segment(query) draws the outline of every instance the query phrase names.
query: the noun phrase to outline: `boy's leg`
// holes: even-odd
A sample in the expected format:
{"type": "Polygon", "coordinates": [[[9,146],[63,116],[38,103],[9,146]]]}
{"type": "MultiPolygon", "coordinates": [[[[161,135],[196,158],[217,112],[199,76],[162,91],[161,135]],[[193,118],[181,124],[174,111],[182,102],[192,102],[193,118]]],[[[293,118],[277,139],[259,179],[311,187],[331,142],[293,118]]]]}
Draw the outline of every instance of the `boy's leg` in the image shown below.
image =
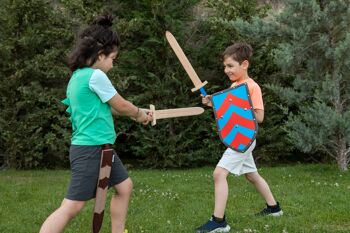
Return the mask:
{"type": "Polygon", "coordinates": [[[214,171],[213,174],[215,190],[215,203],[214,212],[212,218],[204,224],[194,230],[199,233],[212,232],[230,232],[230,227],[227,223],[225,219],[225,210],[227,202],[228,196],[228,188],[227,177],[229,173],[226,169],[217,166],[214,171]]]}
{"type": "Polygon", "coordinates": [[[114,186],[114,188],[116,192],[113,196],[111,200],[110,207],[111,219],[112,229],[112,233],[123,233],[125,226],[126,217],[128,208],[129,200],[132,192],[133,186],[132,180],[128,177],[127,179],[120,183],[114,186]]]}
{"type": "Polygon", "coordinates": [[[253,173],[249,173],[245,174],[246,177],[248,181],[250,181],[255,187],[265,200],[268,205],[270,206],[274,206],[277,204],[267,183],[259,174],[258,172],[251,172],[253,173]]]}
{"type": "Polygon", "coordinates": [[[264,209],[255,215],[259,216],[275,216],[275,217],[284,215],[283,214],[283,212],[278,202],[276,202],[269,187],[267,183],[258,173],[259,172],[251,172],[253,173],[249,173],[245,174],[246,178],[252,183],[253,183],[256,188],[265,200],[267,205],[268,206],[264,209]]]}
{"type": "Polygon", "coordinates": [[[215,190],[215,201],[214,216],[218,218],[222,218],[224,217],[228,196],[228,188],[227,177],[229,173],[230,172],[225,169],[217,166],[214,171],[213,174],[215,190]]]}
{"type": "Polygon", "coordinates": [[[64,227],[68,224],[70,220],[76,216],[82,209],[84,207],[85,203],[84,201],[76,201],[72,200],[64,199],[61,204],[61,206],[50,215],[45,221],[41,227],[40,232],[41,233],[59,233],[63,231],[64,227]]]}

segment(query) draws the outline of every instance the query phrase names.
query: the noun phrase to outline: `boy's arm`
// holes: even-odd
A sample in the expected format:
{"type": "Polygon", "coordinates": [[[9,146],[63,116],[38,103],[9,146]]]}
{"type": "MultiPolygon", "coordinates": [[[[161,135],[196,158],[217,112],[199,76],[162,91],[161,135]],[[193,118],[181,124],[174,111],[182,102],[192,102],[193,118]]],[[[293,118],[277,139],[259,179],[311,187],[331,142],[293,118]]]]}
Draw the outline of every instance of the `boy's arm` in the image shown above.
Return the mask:
{"type": "Polygon", "coordinates": [[[264,118],[264,110],[258,109],[254,109],[255,117],[258,123],[262,123],[264,118]]]}

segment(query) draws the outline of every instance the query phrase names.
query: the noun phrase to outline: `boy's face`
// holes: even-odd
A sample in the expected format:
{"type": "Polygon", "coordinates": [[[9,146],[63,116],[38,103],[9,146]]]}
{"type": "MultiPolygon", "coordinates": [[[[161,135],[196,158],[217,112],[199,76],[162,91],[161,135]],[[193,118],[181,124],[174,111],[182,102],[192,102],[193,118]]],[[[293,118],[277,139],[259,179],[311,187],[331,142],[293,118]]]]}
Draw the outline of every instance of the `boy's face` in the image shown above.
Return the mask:
{"type": "Polygon", "coordinates": [[[249,64],[250,63],[246,60],[244,61],[240,64],[231,57],[229,56],[230,57],[225,57],[223,64],[224,64],[224,71],[225,73],[229,78],[232,82],[239,80],[243,78],[247,75],[247,71],[249,64]]]}
{"type": "Polygon", "coordinates": [[[117,55],[117,53],[119,52],[115,51],[106,56],[105,54],[100,54],[97,61],[96,62],[94,66],[94,67],[99,69],[106,73],[113,68],[113,61],[116,59],[117,55]]]}

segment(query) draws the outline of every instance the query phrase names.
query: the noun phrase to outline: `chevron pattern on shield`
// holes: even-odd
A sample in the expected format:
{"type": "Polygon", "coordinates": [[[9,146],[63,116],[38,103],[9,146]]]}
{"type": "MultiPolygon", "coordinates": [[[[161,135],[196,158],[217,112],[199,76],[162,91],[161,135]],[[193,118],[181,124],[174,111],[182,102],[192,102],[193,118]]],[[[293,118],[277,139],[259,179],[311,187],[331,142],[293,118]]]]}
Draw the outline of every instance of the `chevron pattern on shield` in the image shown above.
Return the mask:
{"type": "Polygon", "coordinates": [[[249,94],[248,88],[246,82],[235,87],[213,94],[212,97],[213,108],[218,129],[221,140],[228,147],[238,152],[245,152],[255,140],[257,133],[258,127],[253,110],[252,103],[249,94]]]}

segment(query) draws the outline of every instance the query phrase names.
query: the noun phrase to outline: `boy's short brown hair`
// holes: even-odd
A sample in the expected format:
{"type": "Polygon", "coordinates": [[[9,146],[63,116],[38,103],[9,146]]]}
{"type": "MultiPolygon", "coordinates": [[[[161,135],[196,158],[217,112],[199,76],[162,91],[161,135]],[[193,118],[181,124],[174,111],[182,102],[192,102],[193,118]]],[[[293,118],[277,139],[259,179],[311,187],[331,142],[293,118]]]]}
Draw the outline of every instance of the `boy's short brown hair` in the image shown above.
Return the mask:
{"type": "Polygon", "coordinates": [[[223,58],[231,57],[240,64],[245,60],[248,60],[248,62],[250,58],[253,54],[253,50],[251,46],[247,43],[243,42],[238,42],[226,48],[224,52],[223,53],[223,58]]]}

